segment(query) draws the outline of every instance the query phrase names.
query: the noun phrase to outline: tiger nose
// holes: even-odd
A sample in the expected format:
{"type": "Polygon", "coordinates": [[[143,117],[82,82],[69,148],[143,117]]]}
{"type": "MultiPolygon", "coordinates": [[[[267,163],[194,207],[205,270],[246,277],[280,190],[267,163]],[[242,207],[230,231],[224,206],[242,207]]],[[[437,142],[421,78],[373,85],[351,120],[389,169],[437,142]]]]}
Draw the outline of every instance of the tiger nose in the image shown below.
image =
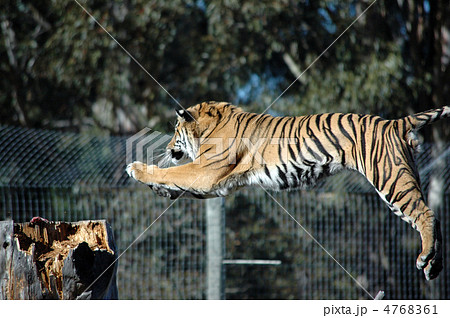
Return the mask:
{"type": "Polygon", "coordinates": [[[183,155],[184,154],[180,151],[177,151],[173,149],[171,149],[171,153],[172,157],[176,159],[177,160],[181,159],[183,155]]]}

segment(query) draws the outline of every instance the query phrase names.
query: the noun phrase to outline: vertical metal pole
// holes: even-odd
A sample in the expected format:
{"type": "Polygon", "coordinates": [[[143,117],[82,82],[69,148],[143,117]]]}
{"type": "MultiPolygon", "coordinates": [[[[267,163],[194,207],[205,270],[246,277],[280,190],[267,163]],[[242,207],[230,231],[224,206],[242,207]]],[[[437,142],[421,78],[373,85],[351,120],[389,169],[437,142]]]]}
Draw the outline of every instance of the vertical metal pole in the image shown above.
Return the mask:
{"type": "Polygon", "coordinates": [[[223,299],[223,290],[222,265],[224,245],[223,240],[223,198],[206,199],[207,237],[207,300],[218,300],[223,299]]]}

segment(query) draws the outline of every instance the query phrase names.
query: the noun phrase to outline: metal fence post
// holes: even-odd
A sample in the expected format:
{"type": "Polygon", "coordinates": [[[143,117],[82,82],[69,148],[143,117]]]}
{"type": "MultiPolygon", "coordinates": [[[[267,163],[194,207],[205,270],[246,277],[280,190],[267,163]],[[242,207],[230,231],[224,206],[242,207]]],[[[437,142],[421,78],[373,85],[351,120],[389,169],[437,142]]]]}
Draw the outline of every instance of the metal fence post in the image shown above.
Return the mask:
{"type": "Polygon", "coordinates": [[[223,230],[224,226],[223,213],[223,198],[206,199],[207,239],[207,300],[216,300],[223,299],[224,294],[223,291],[223,279],[222,275],[223,271],[222,266],[224,246],[223,239],[223,230]]]}

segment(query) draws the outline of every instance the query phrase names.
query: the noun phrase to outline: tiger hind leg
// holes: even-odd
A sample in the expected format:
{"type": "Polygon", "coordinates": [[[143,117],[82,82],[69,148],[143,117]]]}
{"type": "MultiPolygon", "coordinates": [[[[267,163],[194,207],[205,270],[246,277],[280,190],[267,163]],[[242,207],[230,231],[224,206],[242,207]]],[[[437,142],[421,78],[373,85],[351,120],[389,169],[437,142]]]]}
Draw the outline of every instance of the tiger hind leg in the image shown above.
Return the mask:
{"type": "Polygon", "coordinates": [[[416,266],[419,270],[423,270],[427,280],[435,279],[443,268],[442,261],[442,239],[439,220],[435,217],[434,213],[425,203],[421,192],[417,188],[413,187],[390,196],[391,200],[387,200],[385,195],[379,191],[380,196],[386,201],[393,212],[407,222],[420,233],[422,244],[422,250],[416,261],[416,266]],[[400,198],[398,201],[392,198],[400,198]]]}

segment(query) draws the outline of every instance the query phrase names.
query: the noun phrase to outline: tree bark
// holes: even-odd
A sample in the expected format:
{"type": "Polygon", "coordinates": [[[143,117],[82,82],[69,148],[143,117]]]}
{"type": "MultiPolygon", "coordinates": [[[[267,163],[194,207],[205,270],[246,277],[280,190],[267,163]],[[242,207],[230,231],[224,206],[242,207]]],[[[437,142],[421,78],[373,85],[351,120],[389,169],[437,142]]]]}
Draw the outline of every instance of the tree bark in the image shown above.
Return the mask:
{"type": "Polygon", "coordinates": [[[57,222],[19,223],[14,224],[12,220],[0,222],[0,299],[117,299],[116,275],[117,259],[116,249],[111,228],[107,222],[103,221],[84,221],[71,223],[57,222]]]}

